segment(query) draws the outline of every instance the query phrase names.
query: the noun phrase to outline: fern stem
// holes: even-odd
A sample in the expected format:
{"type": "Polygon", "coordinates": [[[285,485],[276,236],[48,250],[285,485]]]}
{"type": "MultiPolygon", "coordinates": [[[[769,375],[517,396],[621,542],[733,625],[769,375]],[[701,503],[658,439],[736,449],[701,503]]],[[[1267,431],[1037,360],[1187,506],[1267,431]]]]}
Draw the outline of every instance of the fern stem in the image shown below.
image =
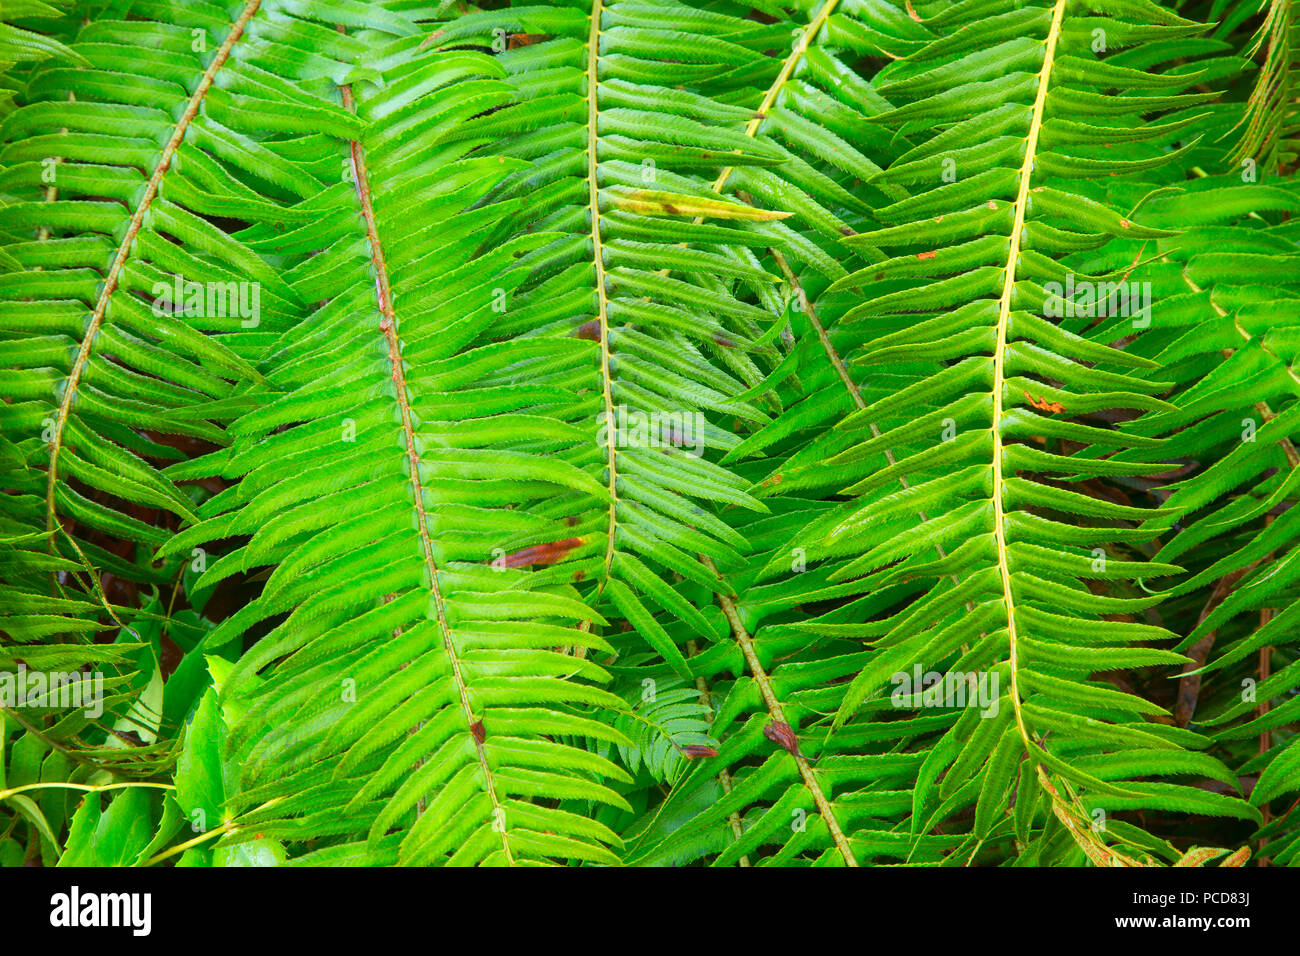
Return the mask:
{"type": "MultiPolygon", "coordinates": [[[[749,669],[773,720],[792,728],[786,717],[765,670],[753,646],[752,639],[740,618],[734,602],[725,594],[717,593],[718,602],[729,623],[735,640],[741,649],[749,669]]],[[[796,748],[791,753],[806,787],[810,792],[834,842],[849,867],[858,867],[858,863],[836,818],[830,803],[807,760],[796,748]]],[[[701,555],[699,559],[713,574],[718,575],[716,566],[708,556],[701,555]]]]}
{"type": "MultiPolygon", "coordinates": [[[[208,830],[198,836],[159,853],[144,862],[143,866],[151,866],[209,840],[238,830],[240,825],[237,820],[231,819],[224,822],[218,826],[208,830]]],[[[268,808],[282,801],[284,796],[272,798],[251,812],[257,812],[268,808]]]]}
{"type": "MultiPolygon", "coordinates": [[[[1018,658],[1018,641],[1006,537],[1006,515],[1004,503],[1003,448],[1000,432],[1005,386],[1005,357],[1012,299],[1016,280],[1016,270],[1039,137],[1056,49],[1061,32],[1066,0],[1056,0],[1046,40],[1042,65],[1028,133],[1025,155],[1019,174],[1019,182],[997,323],[992,390],[993,405],[991,420],[992,457],[992,485],[996,550],[1007,623],[1010,679],[1010,696],[1017,728],[1031,759],[1038,763],[1034,753],[1036,749],[1024,720],[1019,689],[1018,658]]],[[[1047,779],[1039,765],[1040,778],[1046,785],[1047,779]]]]}
{"type": "Polygon", "coordinates": [[[24,792],[33,790],[58,788],[79,790],[89,793],[95,793],[120,789],[135,788],[150,788],[170,790],[176,790],[176,785],[167,783],[133,781],[99,785],[90,785],[67,782],[44,782],[28,784],[3,790],[0,790],[0,800],[6,800],[13,796],[24,792]]]}
{"type": "MultiPolygon", "coordinates": [[[[783,276],[793,289],[802,310],[812,326],[825,353],[833,368],[845,387],[856,408],[860,411],[867,407],[861,396],[860,389],[849,374],[846,365],[831,341],[827,332],[818,317],[812,302],[804,292],[801,285],[785,257],[780,251],[773,248],[768,250],[772,256],[783,276]]],[[[895,464],[896,460],[891,449],[886,449],[884,453],[890,465],[895,464]]],[[[870,427],[875,437],[880,437],[880,432],[873,422],[870,427]]],[[[905,476],[899,478],[904,488],[908,487],[905,476]]]]}
{"type": "MultiPolygon", "coordinates": [[[[826,0],[822,7],[801,34],[783,64],[776,79],[767,91],[757,110],[757,115],[746,125],[745,136],[753,138],[766,118],[767,114],[792,75],[795,68],[805,55],[811,42],[822,28],[838,5],[839,0],[826,0]]],[[[713,191],[720,193],[736,168],[729,166],[723,170],[714,184],[713,191]]]]}
{"type": "MultiPolygon", "coordinates": [[[[861,396],[860,390],[847,371],[846,365],[831,341],[829,335],[817,316],[812,302],[804,293],[794,273],[784,256],[777,249],[769,249],[783,275],[795,291],[807,317],[815,332],[824,351],[859,411],[867,407],[861,396]]],[[[898,462],[892,448],[885,448],[883,453],[888,465],[893,466],[898,462]]],[[[946,552],[941,543],[935,542],[933,546],[940,559],[947,558],[946,552]]],[[[876,422],[870,422],[869,428],[874,438],[881,438],[881,432],[876,422]]],[[[905,475],[899,475],[898,482],[905,491],[911,487],[905,475]]],[[[918,516],[923,524],[930,519],[924,511],[919,511],[918,516]]],[[[966,601],[968,611],[974,611],[974,601],[966,601]]],[[[955,573],[952,577],[954,584],[961,583],[955,573]]]]}
{"type": "Polygon", "coordinates": [[[1005,360],[1012,301],[1039,136],[1042,128],[1048,91],[1067,0],[1056,0],[1047,36],[1019,179],[1002,292],[999,300],[992,389],[993,406],[991,420],[992,460],[992,480],[996,550],[1007,623],[1011,702],[1017,729],[1040,783],[1048,795],[1054,813],[1065,825],[1074,841],[1094,864],[1102,866],[1138,865],[1128,857],[1108,847],[1083,824],[1082,807],[1067,781],[1062,782],[1070,796],[1068,800],[1056,789],[1038,756],[1040,748],[1032,739],[1024,718],[1019,682],[1019,648],[1006,535],[1006,512],[1004,503],[1003,446],[1000,432],[1006,376],[1005,360]]]}
{"type": "Polygon", "coordinates": [[[238,829],[234,821],[227,821],[218,826],[206,831],[200,835],[157,854],[143,863],[145,867],[152,866],[175,855],[180,854],[195,846],[207,841],[238,829]]]}
{"type": "MultiPolygon", "coordinates": [[[[607,544],[602,578],[598,583],[593,601],[599,596],[610,576],[614,554],[617,516],[617,478],[616,445],[612,433],[614,410],[612,395],[611,356],[609,342],[608,301],[599,205],[597,127],[599,115],[598,94],[598,74],[600,34],[604,0],[592,0],[591,21],[588,42],[587,75],[587,171],[591,234],[596,281],[602,392],[607,424],[607,454],[608,490],[611,498],[608,515],[607,544]]],[[[584,622],[583,629],[590,627],[590,622],[584,622]]]]}
{"type": "MultiPolygon", "coordinates": [[[[712,711],[712,695],[707,682],[704,676],[697,676],[696,681],[696,687],[699,693],[701,703],[712,711]]],[[[733,811],[728,818],[729,824],[735,839],[738,840],[744,835],[738,811],[733,811]]],[[[716,776],[724,796],[732,791],[732,781],[729,772],[724,768],[716,776]]],[[[692,657],[696,654],[698,649],[696,641],[692,639],[687,642],[687,650],[692,657]]],[[[747,867],[751,866],[748,855],[742,855],[737,864],[742,867],[747,867]]]]}

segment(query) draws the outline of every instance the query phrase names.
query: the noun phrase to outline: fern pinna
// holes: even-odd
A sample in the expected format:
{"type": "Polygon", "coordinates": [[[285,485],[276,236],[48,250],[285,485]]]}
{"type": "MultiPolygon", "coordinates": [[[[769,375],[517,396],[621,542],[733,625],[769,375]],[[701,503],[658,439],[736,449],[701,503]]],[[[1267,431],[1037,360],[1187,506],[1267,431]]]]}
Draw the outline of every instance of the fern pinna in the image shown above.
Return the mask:
{"type": "Polygon", "coordinates": [[[1165,4],[1149,0],[762,0],[606,0],[414,4],[399,0],[251,0],[235,3],[19,3],[0,26],[0,389],[2,678],[58,671],[105,687],[101,713],[41,694],[0,699],[0,862],[97,865],[1186,865],[1297,861],[1296,616],[1296,246],[1289,4],[1165,4]]]}

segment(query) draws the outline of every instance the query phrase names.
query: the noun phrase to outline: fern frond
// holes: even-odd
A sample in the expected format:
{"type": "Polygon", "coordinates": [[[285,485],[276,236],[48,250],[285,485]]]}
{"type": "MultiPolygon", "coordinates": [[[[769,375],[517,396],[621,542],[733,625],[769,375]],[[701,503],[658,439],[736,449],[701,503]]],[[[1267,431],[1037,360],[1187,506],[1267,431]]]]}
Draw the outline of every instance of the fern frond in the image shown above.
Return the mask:
{"type": "Polygon", "coordinates": [[[27,640],[33,633],[76,635],[82,662],[101,659],[103,652],[84,645],[109,600],[95,593],[99,573],[144,586],[166,587],[178,569],[149,564],[177,522],[195,517],[195,494],[162,476],[158,468],[196,446],[225,444],[225,436],[204,409],[246,390],[260,378],[253,365],[266,336],[294,321],[303,307],[277,274],[275,262],[254,255],[231,225],[225,230],[204,216],[234,216],[247,223],[306,221],[312,213],[291,208],[293,195],[265,198],[240,179],[270,183],[281,160],[259,141],[276,135],[276,124],[231,110],[225,89],[260,78],[264,56],[240,42],[262,5],[251,1],[231,20],[208,9],[195,29],[194,12],[162,3],[137,5],[135,20],[98,19],[81,27],[65,61],[49,61],[31,73],[21,105],[0,123],[0,190],[7,198],[4,254],[8,268],[0,280],[0,351],[5,368],[0,417],[24,464],[0,506],[13,529],[9,552],[37,591],[33,571],[46,572],[44,614],[35,622],[6,621],[12,637],[27,640]],[[197,298],[176,301],[176,288],[197,298]]]}
{"type": "Polygon", "coordinates": [[[1246,54],[1252,60],[1263,50],[1264,56],[1251,91],[1246,112],[1241,121],[1240,139],[1231,156],[1237,164],[1248,159],[1257,163],[1262,172],[1274,172],[1294,165],[1297,128],[1296,113],[1296,70],[1293,35],[1294,15],[1291,0],[1272,0],[1246,54]]]}
{"type": "Polygon", "coordinates": [[[1193,228],[1165,245],[1171,300],[1193,306],[1197,325],[1190,326],[1186,309],[1170,317],[1156,357],[1177,374],[1178,388],[1168,399],[1175,408],[1132,426],[1150,434],[1176,435],[1181,454],[1202,465],[1170,485],[1164,526],[1176,520],[1179,528],[1155,556],[1157,560],[1186,562],[1189,570],[1171,591],[1183,601],[1212,595],[1180,646],[1193,656],[1196,670],[1183,678],[1194,690],[1181,718],[1207,730],[1239,763],[1239,775],[1262,772],[1250,795],[1257,807],[1300,787],[1289,731],[1272,735],[1289,722],[1290,690],[1295,686],[1294,643],[1283,636],[1300,609],[1290,527],[1300,468],[1297,401],[1300,384],[1292,367],[1295,320],[1297,247],[1291,237],[1267,224],[1275,208],[1289,209],[1292,197],[1252,189],[1228,177],[1201,179],[1194,196],[1234,196],[1250,203],[1248,215],[1230,225],[1193,228]],[[1259,739],[1259,749],[1239,745],[1244,736],[1259,739]]]}
{"type": "MultiPolygon", "coordinates": [[[[1091,170],[1081,136],[1104,142],[1109,129],[1134,128],[1125,115],[1194,108],[1202,94],[1180,94],[1196,74],[1154,74],[1112,64],[1090,52],[1093,26],[1106,30],[1111,50],[1188,34],[1200,28],[1149,4],[1124,5],[1147,22],[1109,19],[1113,5],[1070,8],[1063,2],[965,23],[954,13],[934,41],[882,70],[875,85],[898,105],[873,120],[905,131],[916,145],[878,179],[932,187],[874,211],[883,227],[847,240],[894,253],[838,282],[863,296],[836,325],[870,340],[856,364],[891,363],[877,397],[779,466],[754,490],[759,495],[834,496],[826,505],[797,503],[807,516],[799,530],[774,550],[758,580],[773,580],[771,610],[745,595],[756,616],[776,610],[792,552],[827,564],[784,590],[805,600],[865,593],[871,596],[793,632],[869,642],[850,684],[827,687],[833,721],[812,715],[807,732],[833,750],[839,734],[871,731],[891,678],[920,670],[1001,682],[987,721],[969,709],[947,728],[924,732],[906,750],[919,761],[899,844],[903,858],[915,852],[965,860],[1009,840],[1017,830],[1006,807],[1042,796],[1019,823],[1022,843],[1035,832],[1104,863],[1150,859],[1152,841],[1122,831],[1091,832],[1092,813],[1144,806],[1251,817],[1255,812],[1240,800],[1208,795],[1194,786],[1141,781],[1144,776],[1228,775],[1221,763],[1194,753],[1209,741],[1150,721],[1151,705],[1093,682],[1092,673],[1182,660],[1172,652],[1142,645],[1175,636],[1159,628],[1103,618],[1153,603],[1125,594],[1125,582],[1174,572],[1173,567],[1124,558],[1145,539],[1135,525],[1147,512],[1090,497],[1083,482],[1090,477],[1138,475],[1153,469],[1114,458],[1133,438],[1066,418],[1104,407],[1167,408],[1154,394],[1164,387],[1133,374],[1154,364],[1107,344],[1117,338],[1055,321],[1051,285],[1073,272],[1064,256],[1111,241],[1172,235],[1112,210],[1087,178],[1111,172],[1111,164],[1091,170]],[[925,836],[940,822],[969,834],[946,847],[930,846],[925,836]],[[1013,138],[1008,149],[970,150],[992,125],[1013,138]],[[1104,446],[1097,456],[1068,452],[1079,441],[1104,446]],[[942,159],[952,159],[957,176],[945,182],[942,159]],[[1089,580],[1115,582],[1099,594],[1085,586],[1089,580]]],[[[867,829],[863,852],[889,852],[867,829]]],[[[767,826],[763,837],[791,846],[789,835],[767,826]]],[[[920,688],[893,707],[922,706],[920,688]]],[[[854,828],[840,824],[855,855],[854,828]]],[[[797,418],[780,440],[804,426],[797,418]]]]}
{"type": "Polygon", "coordinates": [[[273,628],[236,666],[226,693],[247,707],[230,740],[243,774],[237,807],[277,803],[246,815],[262,833],[295,840],[326,838],[336,853],[362,853],[369,862],[513,864],[563,858],[613,863],[611,830],[536,798],[627,805],[603,780],[626,779],[617,766],[598,755],[547,739],[553,735],[590,736],[627,746],[623,733],[574,713],[578,706],[621,707],[621,701],[594,685],[609,679],[603,668],[552,649],[611,650],[605,640],[575,625],[599,619],[562,575],[492,562],[490,535],[555,535],[564,523],[502,506],[569,491],[607,499],[606,488],[574,464],[538,452],[570,434],[515,410],[542,397],[564,401],[562,385],[488,385],[494,372],[530,356],[573,353],[572,340],[557,338],[486,340],[496,321],[494,286],[510,295],[527,274],[517,260],[550,239],[546,234],[493,244],[490,234],[507,209],[477,201],[522,164],[471,153],[476,113],[513,96],[494,60],[477,53],[421,53],[414,30],[380,50],[380,82],[342,85],[341,99],[367,126],[347,145],[352,179],[320,195],[322,253],[289,275],[290,286],[326,303],[273,347],[268,380],[282,394],[231,424],[236,442],[221,471],[241,483],[208,509],[209,521],[173,540],[173,549],[208,535],[250,534],[250,540],[208,569],[212,580],[258,564],[274,566],[260,597],[213,632],[217,647],[267,620],[273,628]],[[483,430],[456,427],[478,409],[483,430]],[[444,272],[447,260],[467,263],[456,274],[444,272]]]}

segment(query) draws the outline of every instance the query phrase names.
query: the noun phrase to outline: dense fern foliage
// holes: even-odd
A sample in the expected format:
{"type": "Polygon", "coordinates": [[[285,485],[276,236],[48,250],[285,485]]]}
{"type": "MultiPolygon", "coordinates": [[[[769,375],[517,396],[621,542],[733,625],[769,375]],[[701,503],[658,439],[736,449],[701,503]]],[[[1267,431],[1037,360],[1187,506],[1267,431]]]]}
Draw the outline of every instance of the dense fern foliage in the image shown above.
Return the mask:
{"type": "Polygon", "coordinates": [[[1300,249],[1293,7],[1289,0],[923,0],[575,0],[421,4],[405,0],[17,1],[0,29],[0,865],[831,865],[1033,866],[1300,865],[1300,518],[1300,249]]]}

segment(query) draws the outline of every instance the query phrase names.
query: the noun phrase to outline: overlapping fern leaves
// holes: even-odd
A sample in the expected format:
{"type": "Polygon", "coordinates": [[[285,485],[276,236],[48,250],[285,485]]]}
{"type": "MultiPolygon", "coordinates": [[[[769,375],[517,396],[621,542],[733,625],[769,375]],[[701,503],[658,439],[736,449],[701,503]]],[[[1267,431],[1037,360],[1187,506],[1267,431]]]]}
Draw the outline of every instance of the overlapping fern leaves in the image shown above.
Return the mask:
{"type": "MultiPolygon", "coordinates": [[[[1295,191],[1271,175],[1289,162],[1288,4],[1273,4],[1261,29],[1270,50],[1252,105],[1220,100],[1215,85],[1243,74],[1252,26],[1236,15],[1220,32],[1150,0],[970,0],[903,5],[826,0],[758,4],[625,0],[425,7],[402,2],[254,0],[230,8],[157,0],[39,35],[0,130],[2,418],[5,665],[120,667],[118,702],[150,731],[136,762],[112,773],[162,780],[173,757],[178,792],[155,806],[159,833],[130,858],[147,861],[184,814],[219,812],[218,856],[188,851],[185,862],[291,861],[302,864],[1139,865],[1205,859],[1159,821],[1191,819],[1224,851],[1255,834],[1279,863],[1296,860],[1297,836],[1269,805],[1300,787],[1294,726],[1295,498],[1295,191]],[[257,316],[156,304],[171,283],[259,290],[257,316]],[[214,592],[241,597],[185,624],[181,668],[164,683],[162,636],[178,597],[201,611],[214,592]],[[1231,140],[1270,178],[1243,181],[1224,148],[1231,140]],[[1134,295],[1120,312],[1096,311],[1106,282],[1134,295]]],[[[33,847],[58,828],[22,807],[33,847]]],[[[46,746],[26,720],[22,759],[46,746]]]]}

